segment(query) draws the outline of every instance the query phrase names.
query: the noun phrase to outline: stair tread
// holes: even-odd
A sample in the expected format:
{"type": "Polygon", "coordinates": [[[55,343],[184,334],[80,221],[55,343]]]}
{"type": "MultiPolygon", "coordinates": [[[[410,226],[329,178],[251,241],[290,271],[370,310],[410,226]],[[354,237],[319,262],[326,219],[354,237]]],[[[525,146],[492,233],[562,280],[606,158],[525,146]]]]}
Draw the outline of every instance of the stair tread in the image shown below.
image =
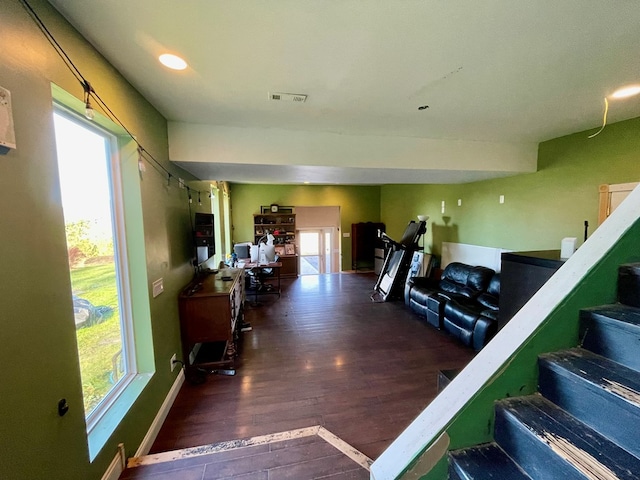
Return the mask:
{"type": "Polygon", "coordinates": [[[621,304],[614,304],[588,308],[580,310],[580,318],[581,322],[580,333],[582,340],[582,347],[603,356],[611,359],[630,368],[640,371],[640,358],[637,354],[638,346],[640,339],[640,308],[632,307],[621,304]]]}
{"type": "Polygon", "coordinates": [[[640,408],[640,372],[627,367],[607,358],[581,348],[574,348],[567,350],[540,355],[540,361],[547,364],[551,368],[559,367],[605,390],[609,393],[640,408]]]}
{"type": "Polygon", "coordinates": [[[579,348],[542,355],[539,360],[540,371],[539,382],[539,391],[543,396],[634,455],[640,458],[640,446],[638,442],[637,427],[640,423],[640,373],[592,352],[579,348]]]}
{"type": "Polygon", "coordinates": [[[460,478],[465,480],[480,479],[490,479],[531,480],[531,477],[524,472],[495,442],[474,447],[450,452],[451,466],[456,472],[460,478]]]}
{"type": "MultiPolygon", "coordinates": [[[[538,394],[525,397],[512,398],[497,402],[497,414],[509,415],[531,434],[547,445],[561,458],[579,472],[599,472],[603,478],[637,479],[636,472],[640,472],[640,460],[552,403],[538,394]]],[[[601,478],[597,476],[588,478],[601,478]]]]}
{"type": "Polygon", "coordinates": [[[581,317],[584,318],[584,316],[591,317],[595,317],[599,319],[618,321],[634,326],[640,327],[640,308],[630,306],[618,303],[614,304],[604,305],[585,308],[581,309],[581,317]]]}

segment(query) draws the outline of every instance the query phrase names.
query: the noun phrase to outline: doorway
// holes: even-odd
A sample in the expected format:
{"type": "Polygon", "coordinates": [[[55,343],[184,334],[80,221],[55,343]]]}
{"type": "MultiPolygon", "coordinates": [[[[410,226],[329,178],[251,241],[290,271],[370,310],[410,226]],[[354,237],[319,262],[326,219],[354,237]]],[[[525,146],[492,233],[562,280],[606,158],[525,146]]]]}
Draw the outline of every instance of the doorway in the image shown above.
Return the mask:
{"type": "Polygon", "coordinates": [[[298,234],[299,242],[299,257],[300,267],[299,271],[300,275],[314,275],[328,273],[332,273],[331,248],[333,237],[333,228],[322,228],[318,229],[300,229],[298,234]]]}
{"type": "Polygon", "coordinates": [[[341,271],[340,261],[341,257],[340,232],[340,206],[296,206],[296,240],[299,266],[298,270],[300,275],[316,275],[324,273],[337,273],[341,271]]]}

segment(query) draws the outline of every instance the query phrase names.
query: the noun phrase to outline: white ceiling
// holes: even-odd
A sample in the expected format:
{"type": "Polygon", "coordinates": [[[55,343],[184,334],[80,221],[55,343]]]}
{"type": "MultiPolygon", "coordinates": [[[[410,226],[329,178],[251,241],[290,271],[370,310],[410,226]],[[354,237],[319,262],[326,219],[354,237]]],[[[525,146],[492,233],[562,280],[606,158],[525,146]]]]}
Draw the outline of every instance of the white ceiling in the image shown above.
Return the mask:
{"type": "MultiPolygon", "coordinates": [[[[269,129],[348,136],[407,137],[438,140],[529,144],[601,126],[604,97],[621,85],[640,82],[640,3],[636,0],[543,0],[529,1],[497,0],[346,0],[342,1],[280,0],[179,0],[49,0],[170,122],[262,130],[269,129]],[[157,62],[159,53],[179,53],[190,66],[183,72],[170,71],[157,62]],[[268,101],[269,91],[308,94],[307,102],[301,104],[268,101]]],[[[427,151],[423,165],[415,163],[415,174],[395,170],[393,163],[384,167],[380,175],[358,175],[367,163],[351,164],[347,155],[336,165],[304,164],[304,159],[290,162],[312,173],[314,183],[326,177],[344,183],[393,183],[390,179],[421,181],[430,174],[457,181],[512,174],[503,169],[473,174],[470,169],[432,167],[427,151]]],[[[258,181],[274,181],[288,170],[283,165],[261,168],[259,153],[250,160],[227,160],[225,167],[192,158],[171,158],[203,179],[258,181]]],[[[609,123],[640,116],[640,97],[610,103],[609,123]]]]}

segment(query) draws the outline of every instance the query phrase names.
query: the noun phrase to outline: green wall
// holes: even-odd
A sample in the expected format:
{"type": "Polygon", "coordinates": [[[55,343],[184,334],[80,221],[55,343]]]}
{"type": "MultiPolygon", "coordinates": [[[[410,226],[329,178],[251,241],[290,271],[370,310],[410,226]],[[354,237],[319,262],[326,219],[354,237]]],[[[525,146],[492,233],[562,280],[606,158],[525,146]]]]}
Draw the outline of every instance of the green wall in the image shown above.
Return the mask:
{"type": "MultiPolygon", "coordinates": [[[[156,373],[96,460],[90,463],[86,439],[65,244],[64,225],[57,174],[52,113],[51,82],[81,99],[82,89],[17,0],[5,0],[0,11],[0,86],[11,90],[17,149],[0,156],[0,246],[1,363],[0,386],[0,452],[0,478],[100,479],[121,441],[132,456],[174,381],[177,371],[169,373],[168,360],[173,353],[180,353],[176,294],[191,277],[190,212],[185,190],[167,186],[165,177],[149,166],[141,178],[141,189],[147,272],[149,282],[163,276],[165,292],[150,302],[156,373]],[[65,396],[72,408],[62,419],[56,412],[57,401],[65,396]]],[[[351,186],[231,185],[233,240],[243,241],[251,238],[252,215],[262,204],[341,206],[342,232],[349,232],[351,223],[362,221],[384,221],[392,238],[400,237],[408,221],[418,214],[432,215],[427,242],[435,251],[443,240],[518,249],[556,248],[563,236],[582,236],[582,222],[587,219],[595,229],[598,185],[639,180],[640,165],[637,159],[640,119],[609,125],[599,136],[589,141],[584,133],[546,142],[540,145],[539,173],[465,185],[351,186]],[[445,215],[440,214],[440,200],[448,202],[445,215]],[[497,195],[505,194],[506,204],[498,205],[497,195]],[[454,205],[458,197],[463,200],[462,208],[454,205]]],[[[169,163],[166,120],[44,0],[31,0],[36,11],[99,94],[150,153],[176,175],[192,181],[192,177],[169,163]]],[[[343,270],[351,265],[351,239],[342,237],[343,270]]]]}
{"type": "Polygon", "coordinates": [[[463,189],[463,185],[389,185],[381,187],[381,221],[385,223],[389,235],[395,239],[400,239],[409,221],[417,219],[417,215],[430,215],[427,224],[427,231],[424,237],[425,251],[439,255],[441,243],[445,241],[452,242],[458,242],[458,232],[459,224],[463,218],[461,209],[456,205],[463,189]],[[441,214],[441,201],[445,201],[445,213],[441,214]]]}
{"type": "MultiPolygon", "coordinates": [[[[168,360],[173,353],[180,355],[179,327],[176,298],[179,290],[191,277],[191,240],[188,203],[185,190],[167,186],[166,178],[149,165],[140,180],[148,282],[163,276],[165,292],[154,299],[149,299],[156,373],[99,455],[90,463],[86,436],[70,289],[63,215],[57,173],[52,112],[51,82],[81,99],[83,89],[63,64],[18,0],[5,0],[0,11],[0,85],[11,92],[17,149],[0,156],[0,247],[0,345],[0,420],[0,478],[99,479],[116,453],[118,443],[124,442],[128,455],[134,454],[180,370],[170,373],[168,360]],[[57,402],[64,396],[71,408],[64,418],[57,415],[57,402]]],[[[168,163],[167,127],[165,119],[59,15],[44,0],[33,0],[32,5],[55,37],[102,98],[151,154],[176,175],[191,179],[190,175],[168,163]]]]}
{"type": "Polygon", "coordinates": [[[442,240],[515,250],[532,250],[559,249],[563,237],[577,237],[579,246],[583,240],[585,219],[589,224],[589,234],[597,228],[598,200],[598,188],[600,184],[621,183],[640,181],[640,118],[608,125],[598,137],[589,140],[585,131],[544,142],[539,145],[538,169],[535,173],[458,185],[384,185],[381,190],[381,221],[385,222],[392,237],[401,234],[405,217],[413,218],[417,213],[430,214],[426,244],[435,254],[440,254],[442,240]],[[445,215],[441,215],[440,204],[442,200],[446,201],[445,215]],[[503,205],[499,203],[499,195],[506,197],[503,205]],[[457,206],[457,199],[462,199],[462,206],[457,206]]]}
{"type": "MultiPolygon", "coordinates": [[[[341,215],[341,230],[340,235],[345,232],[351,233],[351,223],[371,221],[378,222],[380,217],[380,186],[329,186],[307,185],[271,185],[231,184],[231,202],[232,208],[233,242],[253,241],[253,214],[260,213],[260,207],[274,203],[284,206],[339,206],[341,215]]],[[[351,266],[351,238],[342,237],[341,247],[342,257],[341,263],[343,270],[349,270],[351,266]]]]}
{"type": "MultiPolygon", "coordinates": [[[[583,241],[585,219],[589,224],[589,235],[597,228],[598,188],[600,184],[633,182],[640,181],[640,118],[608,125],[600,135],[589,140],[585,131],[544,142],[539,145],[538,172],[491,180],[453,185],[412,184],[375,186],[314,186],[233,184],[231,188],[233,213],[234,241],[251,240],[251,215],[258,212],[259,206],[274,203],[285,205],[341,205],[343,232],[348,232],[351,223],[361,221],[381,221],[385,223],[387,232],[392,238],[400,238],[408,222],[421,214],[430,215],[425,241],[425,250],[440,256],[442,241],[463,243],[514,250],[534,250],[559,249],[562,238],[577,237],[579,246],[583,241]],[[445,214],[441,213],[441,201],[445,201],[445,214]],[[499,196],[503,194],[506,202],[499,204],[499,196]]],[[[351,244],[349,238],[342,238],[343,269],[349,269],[351,264],[351,244]]]]}
{"type": "MultiPolygon", "coordinates": [[[[505,398],[532,394],[537,391],[538,381],[538,355],[573,347],[579,344],[579,311],[583,308],[614,303],[617,298],[617,281],[618,267],[622,264],[640,262],[640,248],[637,240],[640,235],[640,221],[636,221],[623,236],[586,275],[583,280],[554,310],[535,333],[515,352],[512,357],[458,414],[446,429],[450,439],[449,449],[453,450],[493,441],[494,425],[495,401],[505,398]]],[[[447,456],[445,455],[433,470],[421,478],[425,480],[447,480],[447,456]]]]}

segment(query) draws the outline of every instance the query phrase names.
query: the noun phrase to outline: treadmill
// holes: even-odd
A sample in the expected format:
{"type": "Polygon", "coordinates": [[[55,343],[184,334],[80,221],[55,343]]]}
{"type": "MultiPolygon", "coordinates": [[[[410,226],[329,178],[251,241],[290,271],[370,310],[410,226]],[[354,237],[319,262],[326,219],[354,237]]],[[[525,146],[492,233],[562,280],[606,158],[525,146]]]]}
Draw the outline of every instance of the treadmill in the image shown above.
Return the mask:
{"type": "Polygon", "coordinates": [[[381,240],[387,245],[387,254],[381,271],[374,288],[375,292],[371,297],[372,300],[378,302],[385,302],[400,297],[402,292],[408,271],[414,252],[419,248],[418,243],[420,238],[426,231],[426,221],[420,221],[416,222],[412,220],[407,226],[400,242],[396,242],[383,232],[380,234],[381,240]]]}

